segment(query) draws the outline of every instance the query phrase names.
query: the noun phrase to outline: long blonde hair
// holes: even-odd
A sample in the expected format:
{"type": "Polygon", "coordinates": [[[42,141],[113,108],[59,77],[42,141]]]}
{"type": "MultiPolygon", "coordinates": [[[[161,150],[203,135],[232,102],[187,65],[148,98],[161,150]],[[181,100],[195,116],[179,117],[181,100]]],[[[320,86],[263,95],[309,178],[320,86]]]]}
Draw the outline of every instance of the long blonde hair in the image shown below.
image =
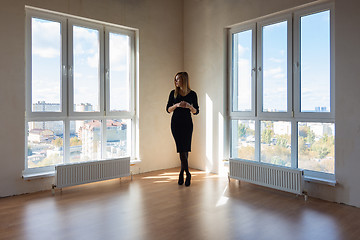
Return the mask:
{"type": "Polygon", "coordinates": [[[175,89],[174,98],[176,98],[180,92],[180,87],[177,87],[175,81],[176,83],[176,78],[178,75],[181,81],[179,82],[181,83],[180,85],[183,90],[185,93],[186,94],[191,91],[190,87],[188,73],[186,72],[179,72],[175,75],[174,79],[175,89]]]}

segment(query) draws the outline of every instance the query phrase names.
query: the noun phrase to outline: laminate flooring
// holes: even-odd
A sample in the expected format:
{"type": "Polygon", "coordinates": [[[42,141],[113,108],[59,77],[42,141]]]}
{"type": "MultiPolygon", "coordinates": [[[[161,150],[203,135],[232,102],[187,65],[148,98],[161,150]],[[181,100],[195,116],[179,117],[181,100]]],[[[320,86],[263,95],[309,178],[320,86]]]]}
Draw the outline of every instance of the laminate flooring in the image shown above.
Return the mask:
{"type": "Polygon", "coordinates": [[[227,178],[192,169],[192,182],[190,187],[177,185],[178,173],[179,169],[169,169],[136,175],[131,182],[130,177],[66,188],[56,191],[55,196],[48,191],[11,197],[0,198],[0,239],[87,239],[124,239],[147,240],[178,239],[221,240],[228,239],[251,240],[298,240],[335,240],[360,239],[360,209],[353,207],[311,198],[305,202],[303,197],[233,180],[229,183],[227,178]]]}

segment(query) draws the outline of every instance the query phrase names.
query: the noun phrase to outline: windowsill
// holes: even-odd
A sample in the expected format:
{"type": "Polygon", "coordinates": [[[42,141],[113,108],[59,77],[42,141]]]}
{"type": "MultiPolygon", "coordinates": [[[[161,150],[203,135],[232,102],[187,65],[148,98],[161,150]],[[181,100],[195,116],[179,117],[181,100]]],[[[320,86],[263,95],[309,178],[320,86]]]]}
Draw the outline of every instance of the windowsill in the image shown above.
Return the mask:
{"type": "Polygon", "coordinates": [[[336,180],[333,180],[320,178],[305,176],[304,179],[307,182],[311,182],[327,185],[335,187],[337,183],[336,180]]]}
{"type": "Polygon", "coordinates": [[[140,163],[141,163],[141,160],[139,159],[133,159],[131,160],[130,161],[130,166],[140,163]]]}
{"type": "Polygon", "coordinates": [[[33,173],[23,174],[22,178],[25,180],[30,180],[42,178],[54,177],[55,175],[55,171],[49,171],[49,172],[33,173]]]}

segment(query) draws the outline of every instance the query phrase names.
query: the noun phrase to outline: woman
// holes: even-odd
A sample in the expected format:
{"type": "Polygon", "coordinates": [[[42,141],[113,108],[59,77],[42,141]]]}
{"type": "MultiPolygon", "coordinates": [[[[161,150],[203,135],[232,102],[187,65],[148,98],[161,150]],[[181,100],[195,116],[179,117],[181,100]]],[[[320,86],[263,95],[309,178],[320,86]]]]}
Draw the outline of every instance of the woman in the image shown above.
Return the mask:
{"type": "Polygon", "coordinates": [[[188,154],[191,150],[191,143],[193,128],[191,113],[195,115],[199,113],[199,108],[197,98],[197,94],[190,89],[188,74],[185,72],[180,72],[175,75],[174,83],[175,85],[175,89],[171,91],[169,97],[166,109],[168,113],[173,112],[171,123],[171,130],[176,144],[177,152],[179,153],[181,162],[181,170],[179,176],[178,184],[181,185],[184,183],[184,170],[186,173],[186,177],[185,186],[190,186],[191,180],[191,175],[189,171],[188,164],[188,154]]]}

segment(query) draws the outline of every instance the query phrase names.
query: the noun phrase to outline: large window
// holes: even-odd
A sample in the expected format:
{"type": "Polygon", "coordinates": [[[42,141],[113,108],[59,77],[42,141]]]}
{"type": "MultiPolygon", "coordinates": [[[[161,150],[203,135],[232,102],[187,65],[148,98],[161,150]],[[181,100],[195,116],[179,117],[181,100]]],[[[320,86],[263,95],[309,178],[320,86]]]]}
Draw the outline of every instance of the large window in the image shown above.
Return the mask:
{"type": "Polygon", "coordinates": [[[130,30],[89,20],[79,19],[75,17],[45,12],[33,9],[27,8],[26,73],[27,98],[26,112],[25,173],[35,173],[53,170],[55,165],[67,163],[126,157],[135,157],[135,126],[136,122],[135,95],[135,32],[130,30]]]}
{"type": "Polygon", "coordinates": [[[231,148],[230,153],[232,158],[263,162],[277,165],[304,169],[307,176],[333,179],[335,172],[335,157],[334,153],[335,145],[335,132],[333,54],[333,12],[331,4],[325,4],[251,22],[233,27],[229,30],[231,79],[230,90],[231,148]]]}

